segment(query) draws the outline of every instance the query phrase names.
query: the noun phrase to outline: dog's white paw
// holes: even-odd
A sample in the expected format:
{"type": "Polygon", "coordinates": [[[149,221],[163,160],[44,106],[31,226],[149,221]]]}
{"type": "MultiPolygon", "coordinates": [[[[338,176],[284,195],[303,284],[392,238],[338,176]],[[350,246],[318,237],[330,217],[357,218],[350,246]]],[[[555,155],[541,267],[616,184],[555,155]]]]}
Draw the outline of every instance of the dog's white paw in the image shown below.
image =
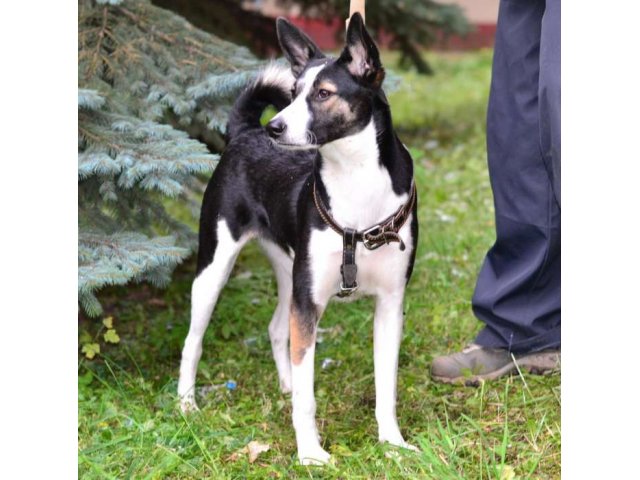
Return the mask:
{"type": "Polygon", "coordinates": [[[401,435],[395,435],[387,437],[387,436],[380,435],[379,439],[380,443],[387,443],[395,447],[407,449],[412,451],[419,452],[419,448],[407,442],[403,439],[401,435]]]}
{"type": "Polygon", "coordinates": [[[199,411],[197,404],[193,395],[188,395],[180,399],[180,408],[182,412],[186,414],[199,411]]]}
{"type": "Polygon", "coordinates": [[[394,446],[401,448],[407,449],[416,452],[420,452],[420,449],[412,444],[411,444],[404,441],[400,444],[394,444],[394,446]]]}
{"type": "Polygon", "coordinates": [[[292,391],[292,386],[291,377],[287,378],[280,377],[279,381],[280,389],[283,394],[290,394],[292,391]]]}
{"type": "Polygon", "coordinates": [[[329,463],[331,455],[319,446],[316,447],[306,449],[298,451],[298,455],[300,462],[300,464],[304,466],[312,465],[321,466],[329,463]]]}

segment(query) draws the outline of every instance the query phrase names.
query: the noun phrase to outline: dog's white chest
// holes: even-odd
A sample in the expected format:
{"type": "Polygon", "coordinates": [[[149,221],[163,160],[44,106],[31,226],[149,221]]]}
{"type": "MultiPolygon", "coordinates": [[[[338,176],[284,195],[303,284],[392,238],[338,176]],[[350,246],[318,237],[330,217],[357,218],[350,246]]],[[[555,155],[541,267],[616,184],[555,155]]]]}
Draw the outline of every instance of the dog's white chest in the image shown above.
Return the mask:
{"type": "MultiPolygon", "coordinates": [[[[402,252],[396,242],[381,246],[375,250],[368,250],[362,243],[358,242],[356,248],[356,256],[358,291],[344,300],[352,300],[364,295],[377,295],[385,292],[389,293],[404,289],[407,270],[409,264],[412,245],[411,230],[410,231],[411,215],[399,233],[407,248],[402,252]]],[[[322,305],[339,291],[340,285],[342,279],[340,269],[342,263],[343,247],[342,237],[330,228],[323,231],[317,230],[312,231],[309,247],[309,261],[311,273],[313,299],[316,304],[322,305]]]]}

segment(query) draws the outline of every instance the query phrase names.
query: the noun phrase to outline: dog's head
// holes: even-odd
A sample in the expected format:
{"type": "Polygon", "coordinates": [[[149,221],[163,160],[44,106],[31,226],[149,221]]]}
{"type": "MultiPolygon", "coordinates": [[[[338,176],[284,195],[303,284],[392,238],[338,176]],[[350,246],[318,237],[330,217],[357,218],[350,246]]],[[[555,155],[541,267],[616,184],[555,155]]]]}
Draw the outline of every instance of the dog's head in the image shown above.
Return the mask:
{"type": "Polygon", "coordinates": [[[292,103],[276,115],[267,126],[268,133],[275,142],[284,147],[295,148],[316,148],[330,142],[359,132],[370,122],[373,111],[374,100],[379,93],[384,77],[384,72],[377,47],[366,30],[361,15],[356,12],[350,19],[345,47],[338,59],[326,57],[308,36],[283,18],[277,20],[278,39],[296,80],[292,92],[292,103]]]}

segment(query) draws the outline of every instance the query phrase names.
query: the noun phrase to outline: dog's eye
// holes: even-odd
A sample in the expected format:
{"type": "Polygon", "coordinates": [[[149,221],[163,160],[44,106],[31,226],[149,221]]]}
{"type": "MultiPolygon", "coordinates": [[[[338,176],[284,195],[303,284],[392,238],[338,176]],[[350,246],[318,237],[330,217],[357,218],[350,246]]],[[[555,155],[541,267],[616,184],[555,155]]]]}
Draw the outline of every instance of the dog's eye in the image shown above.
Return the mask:
{"type": "Polygon", "coordinates": [[[332,94],[333,93],[328,90],[324,89],[320,89],[318,92],[317,96],[319,100],[323,100],[328,98],[328,97],[332,95],[332,94]]]}
{"type": "Polygon", "coordinates": [[[297,87],[293,86],[290,93],[291,93],[291,98],[295,98],[296,94],[296,88],[297,87]]]}

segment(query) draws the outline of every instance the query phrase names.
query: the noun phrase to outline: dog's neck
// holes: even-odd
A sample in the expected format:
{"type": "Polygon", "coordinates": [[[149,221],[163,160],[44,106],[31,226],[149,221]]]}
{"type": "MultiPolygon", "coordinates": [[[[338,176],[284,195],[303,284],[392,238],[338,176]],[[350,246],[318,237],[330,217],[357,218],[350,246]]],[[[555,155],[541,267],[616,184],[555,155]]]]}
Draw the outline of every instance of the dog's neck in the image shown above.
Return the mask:
{"type": "Polygon", "coordinates": [[[359,230],[370,227],[396,211],[408,198],[408,193],[395,193],[392,176],[395,172],[394,163],[398,161],[396,138],[390,123],[383,126],[372,117],[367,126],[361,131],[353,135],[339,139],[324,145],[319,149],[320,158],[317,164],[316,178],[320,180],[327,195],[327,201],[334,217],[342,226],[359,230]],[[381,159],[381,155],[384,150],[390,158],[381,159]]]}
{"type": "Polygon", "coordinates": [[[365,128],[357,133],[334,141],[326,144],[319,148],[319,152],[322,157],[322,162],[321,175],[342,176],[348,176],[366,171],[378,166],[379,160],[379,151],[376,136],[376,128],[372,118],[365,128]]]}

